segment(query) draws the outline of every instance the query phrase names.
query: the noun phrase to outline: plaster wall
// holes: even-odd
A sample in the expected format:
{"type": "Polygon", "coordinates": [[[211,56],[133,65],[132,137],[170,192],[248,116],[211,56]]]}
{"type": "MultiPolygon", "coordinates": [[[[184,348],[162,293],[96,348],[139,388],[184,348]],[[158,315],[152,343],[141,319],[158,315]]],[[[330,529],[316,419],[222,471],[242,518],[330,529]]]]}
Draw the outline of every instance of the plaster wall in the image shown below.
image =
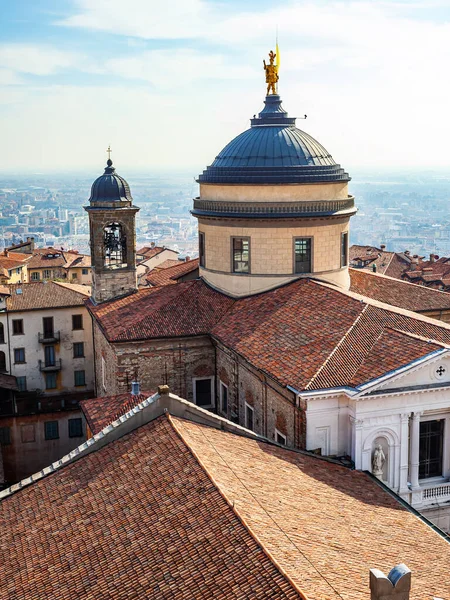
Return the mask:
{"type": "Polygon", "coordinates": [[[64,391],[71,392],[80,392],[94,389],[93,349],[91,319],[84,306],[76,306],[51,309],[44,309],[5,313],[0,311],[0,321],[3,325],[5,333],[5,343],[0,345],[0,351],[5,352],[8,372],[17,377],[26,376],[27,391],[42,390],[46,395],[59,394],[64,391]],[[54,343],[56,361],[61,360],[61,370],[57,372],[57,388],[46,390],[44,373],[39,370],[39,359],[45,364],[45,345],[39,342],[38,334],[43,332],[43,321],[44,317],[53,317],[54,327],[55,332],[60,332],[60,341],[54,343]],[[74,358],[73,353],[73,346],[74,342],[84,342],[84,357],[74,358]],[[72,330],[72,315],[81,314],[83,319],[83,329],[77,330],[72,330]],[[14,363],[14,352],[15,348],[25,348],[25,363],[14,363]],[[75,386],[74,371],[84,370],[86,385],[82,386],[75,386]],[[23,319],[23,334],[14,335],[12,320],[23,319]]]}
{"type": "Polygon", "coordinates": [[[137,270],[138,276],[148,272],[162,264],[166,260],[178,260],[178,254],[175,250],[165,249],[163,251],[156,255],[148,259],[142,261],[137,264],[137,270]]]}
{"type": "Polygon", "coordinates": [[[303,184],[279,185],[221,185],[200,183],[200,198],[203,200],[208,200],[242,202],[247,202],[251,201],[272,203],[279,202],[307,201],[345,199],[349,197],[347,182],[339,182],[335,183],[303,184]]]}
{"type": "Polygon", "coordinates": [[[85,441],[86,437],[86,431],[84,427],[82,437],[69,437],[69,420],[82,417],[81,410],[66,412],[61,412],[15,417],[5,417],[0,419],[0,427],[9,427],[11,444],[2,446],[5,479],[10,483],[16,482],[37,472],[63,456],[85,441]],[[59,439],[45,440],[45,425],[46,421],[58,421],[59,439]]]}

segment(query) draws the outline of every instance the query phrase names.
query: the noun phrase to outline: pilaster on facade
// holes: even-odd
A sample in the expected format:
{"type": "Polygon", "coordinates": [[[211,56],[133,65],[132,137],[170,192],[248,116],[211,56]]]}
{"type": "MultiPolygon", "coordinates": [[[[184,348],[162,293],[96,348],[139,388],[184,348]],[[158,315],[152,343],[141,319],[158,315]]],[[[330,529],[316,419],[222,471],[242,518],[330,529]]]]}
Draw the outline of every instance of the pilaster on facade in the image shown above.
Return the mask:
{"type": "Polygon", "coordinates": [[[420,444],[420,419],[423,414],[423,411],[416,411],[412,413],[411,426],[410,453],[410,481],[412,492],[420,490],[419,479],[419,468],[420,460],[419,456],[420,444]]]}

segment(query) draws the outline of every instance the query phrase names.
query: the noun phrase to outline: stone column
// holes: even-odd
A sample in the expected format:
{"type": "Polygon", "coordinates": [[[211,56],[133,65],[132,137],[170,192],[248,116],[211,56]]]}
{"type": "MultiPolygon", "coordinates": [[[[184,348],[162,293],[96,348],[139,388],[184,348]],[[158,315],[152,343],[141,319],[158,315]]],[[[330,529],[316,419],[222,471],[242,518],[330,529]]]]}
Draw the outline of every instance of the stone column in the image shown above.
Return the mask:
{"type": "Polygon", "coordinates": [[[409,490],[407,483],[408,479],[409,447],[408,448],[409,436],[409,413],[400,414],[400,457],[399,480],[399,493],[402,494],[407,493],[409,490]]]}
{"type": "Polygon", "coordinates": [[[410,449],[410,475],[411,489],[414,490],[420,489],[419,482],[419,456],[420,434],[420,418],[423,413],[421,412],[414,412],[412,415],[410,449]]]}

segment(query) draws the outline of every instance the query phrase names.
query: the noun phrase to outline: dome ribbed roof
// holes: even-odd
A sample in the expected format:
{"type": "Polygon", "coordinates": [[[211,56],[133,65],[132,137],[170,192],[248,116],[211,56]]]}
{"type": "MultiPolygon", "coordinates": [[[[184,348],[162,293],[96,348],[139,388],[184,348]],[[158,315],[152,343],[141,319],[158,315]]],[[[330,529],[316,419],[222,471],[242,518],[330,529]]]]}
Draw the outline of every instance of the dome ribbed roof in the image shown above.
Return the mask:
{"type": "Polygon", "coordinates": [[[115,169],[112,165],[112,160],[108,159],[104,174],[97,178],[92,185],[91,191],[91,195],[89,199],[90,203],[101,202],[132,202],[133,199],[131,193],[130,188],[126,180],[117,174],[115,173],[115,169]]]}
{"type": "Polygon", "coordinates": [[[236,137],[221,151],[212,164],[198,178],[199,183],[311,183],[331,181],[349,181],[350,177],[334,160],[328,151],[311,136],[295,127],[295,118],[290,118],[282,107],[280,97],[276,95],[266,96],[264,109],[260,112],[258,117],[251,120],[251,128],[236,137]]]}

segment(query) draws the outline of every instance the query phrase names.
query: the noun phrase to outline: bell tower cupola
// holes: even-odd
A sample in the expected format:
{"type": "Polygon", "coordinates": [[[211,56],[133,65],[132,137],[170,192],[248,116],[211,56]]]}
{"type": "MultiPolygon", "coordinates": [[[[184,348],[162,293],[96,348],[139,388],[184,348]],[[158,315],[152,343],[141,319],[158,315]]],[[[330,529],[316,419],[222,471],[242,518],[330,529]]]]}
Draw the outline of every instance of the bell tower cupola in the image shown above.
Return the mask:
{"type": "Polygon", "coordinates": [[[135,218],[139,208],[133,205],[133,200],[128,183],[120,176],[115,171],[112,160],[108,158],[104,174],[97,178],[92,185],[89,206],[84,207],[89,216],[91,257],[92,265],[92,300],[96,303],[100,303],[135,292],[137,288],[135,234],[135,218]]]}
{"type": "Polygon", "coordinates": [[[194,201],[192,213],[198,219],[199,239],[200,275],[212,286],[229,295],[236,297],[259,293],[302,277],[316,278],[348,290],[350,282],[348,268],[349,220],[356,211],[353,196],[348,193],[349,176],[322,145],[307,133],[296,127],[296,119],[288,115],[278,94],[279,57],[271,51],[269,55],[270,64],[263,63],[266,74],[267,92],[262,111],[251,119],[249,128],[228,143],[198,178],[201,193],[194,201]]]}

